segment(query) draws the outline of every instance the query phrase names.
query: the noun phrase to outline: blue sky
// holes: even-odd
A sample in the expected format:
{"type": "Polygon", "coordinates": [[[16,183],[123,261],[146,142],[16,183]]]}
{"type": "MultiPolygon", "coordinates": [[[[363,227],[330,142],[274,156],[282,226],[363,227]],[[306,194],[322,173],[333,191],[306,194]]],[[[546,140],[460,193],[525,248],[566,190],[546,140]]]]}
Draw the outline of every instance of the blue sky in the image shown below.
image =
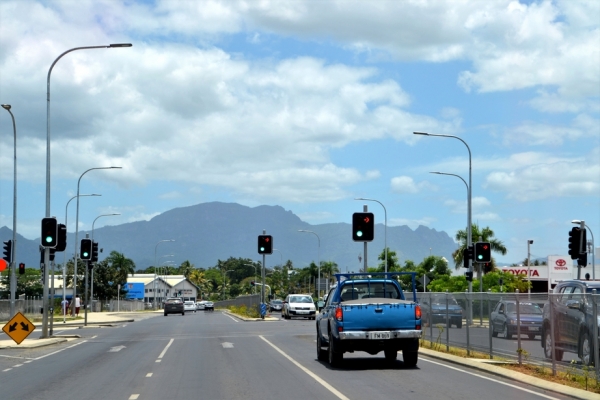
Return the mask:
{"type": "MultiPolygon", "coordinates": [[[[76,194],[78,177],[90,167],[121,166],[120,170],[92,170],[81,179],[80,194],[99,193],[101,197],[81,198],[79,228],[87,230],[98,215],[117,213],[122,215],[97,219],[95,227],[144,220],[171,209],[212,201],[235,202],[249,206],[280,205],[311,224],[351,222],[351,215],[367,203],[378,223],[384,223],[383,208],[375,202],[355,201],[356,196],[377,199],[386,206],[388,226],[406,225],[415,230],[420,224],[453,235],[466,226],[466,187],[457,177],[429,174],[434,171],[456,174],[468,181],[468,151],[457,139],[414,136],[413,131],[459,136],[472,151],[473,222],[492,228],[508,249],[508,255],[496,257],[501,262],[517,262],[527,258],[527,240],[533,239],[532,258],[567,253],[567,234],[573,219],[583,219],[600,239],[600,4],[596,1],[261,1],[16,1],[0,2],[0,103],[11,104],[17,125],[18,193],[17,232],[30,239],[39,238],[39,223],[45,213],[46,135],[46,79],[49,67],[61,53],[74,47],[130,42],[132,48],[81,50],[65,55],[52,70],[51,87],[51,213],[64,222],[66,202],[76,194]]],[[[12,120],[6,110],[0,110],[0,225],[12,228],[13,168],[12,120]]],[[[69,205],[68,231],[75,229],[75,200],[69,205]]]]}

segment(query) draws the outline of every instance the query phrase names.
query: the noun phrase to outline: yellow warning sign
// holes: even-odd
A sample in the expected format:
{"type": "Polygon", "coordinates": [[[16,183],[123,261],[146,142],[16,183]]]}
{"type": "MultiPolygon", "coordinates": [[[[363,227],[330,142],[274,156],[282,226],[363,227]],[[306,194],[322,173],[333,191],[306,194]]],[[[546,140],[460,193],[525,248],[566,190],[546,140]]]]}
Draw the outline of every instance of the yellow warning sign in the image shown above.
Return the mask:
{"type": "Polygon", "coordinates": [[[1,329],[19,345],[36,327],[20,312],[16,312],[15,316],[1,329]]]}

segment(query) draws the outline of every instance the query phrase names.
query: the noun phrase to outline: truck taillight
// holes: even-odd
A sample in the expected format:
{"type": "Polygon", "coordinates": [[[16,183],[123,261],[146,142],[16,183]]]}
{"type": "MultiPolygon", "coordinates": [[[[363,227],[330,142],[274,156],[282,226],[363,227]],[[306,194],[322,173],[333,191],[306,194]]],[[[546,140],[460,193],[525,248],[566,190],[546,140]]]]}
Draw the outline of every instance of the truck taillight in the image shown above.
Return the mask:
{"type": "Polygon", "coordinates": [[[415,308],[415,318],[417,319],[421,319],[422,314],[421,311],[420,305],[416,305],[415,308]]]}
{"type": "Polygon", "coordinates": [[[335,317],[337,321],[343,321],[343,311],[341,307],[339,305],[335,310],[335,317]]]}

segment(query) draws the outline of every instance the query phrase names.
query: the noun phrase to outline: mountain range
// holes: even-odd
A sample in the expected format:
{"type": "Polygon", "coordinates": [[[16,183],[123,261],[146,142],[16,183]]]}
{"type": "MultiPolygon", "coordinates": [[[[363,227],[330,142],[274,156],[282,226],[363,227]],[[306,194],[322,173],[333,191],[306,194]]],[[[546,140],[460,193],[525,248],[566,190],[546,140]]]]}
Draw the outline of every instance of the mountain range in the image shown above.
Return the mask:
{"type": "MultiPolygon", "coordinates": [[[[103,251],[100,255],[100,261],[114,250],[118,251],[134,261],[137,269],[144,269],[155,264],[165,263],[164,255],[174,254],[169,260],[178,265],[187,259],[198,268],[209,268],[217,265],[218,260],[240,257],[262,262],[262,257],[257,250],[257,237],[265,232],[273,237],[274,253],[266,256],[266,266],[270,268],[291,260],[296,268],[302,268],[318,260],[336,262],[342,272],[359,271],[364,263],[358,259],[364,257],[364,243],[352,241],[352,227],[350,223],[308,224],[291,212],[279,206],[265,206],[249,207],[234,203],[210,202],[169,210],[147,221],[139,221],[94,229],[94,239],[103,251]],[[297,230],[307,230],[315,233],[304,233],[297,230]],[[159,243],[171,239],[175,242],[159,243]]],[[[451,254],[458,246],[446,232],[420,226],[414,230],[406,226],[387,226],[387,246],[396,253],[402,265],[407,259],[418,263],[431,254],[446,257],[450,262],[449,268],[454,269],[451,254]]],[[[23,262],[29,267],[40,266],[39,239],[30,240],[17,234],[17,263],[23,262]]],[[[375,224],[375,240],[367,244],[368,265],[372,267],[378,264],[377,256],[383,251],[386,231],[384,224],[375,224]]],[[[75,250],[75,233],[70,231],[67,235],[67,250],[63,253],[56,253],[56,264],[62,263],[64,255],[72,257],[75,250]]],[[[0,230],[0,241],[12,240],[12,230],[3,226],[0,230]]],[[[85,238],[89,231],[79,231],[78,239],[85,238]]]]}

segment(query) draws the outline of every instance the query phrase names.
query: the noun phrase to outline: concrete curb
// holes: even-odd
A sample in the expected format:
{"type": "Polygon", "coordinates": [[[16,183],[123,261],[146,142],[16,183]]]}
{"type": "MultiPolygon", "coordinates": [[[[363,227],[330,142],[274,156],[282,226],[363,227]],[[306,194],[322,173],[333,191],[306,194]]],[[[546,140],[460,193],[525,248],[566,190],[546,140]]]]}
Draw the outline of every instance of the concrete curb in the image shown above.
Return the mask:
{"type": "Polygon", "coordinates": [[[560,394],[578,399],[587,400],[598,400],[598,394],[568,386],[555,383],[532,376],[489,364],[485,360],[465,358],[449,354],[444,353],[421,347],[419,350],[420,353],[429,357],[443,360],[500,376],[542,389],[551,391],[560,394]]]}
{"type": "MultiPolygon", "coordinates": [[[[223,313],[241,320],[244,321],[263,321],[263,319],[261,318],[255,318],[243,317],[239,315],[235,314],[232,313],[227,310],[222,310],[223,313]]],[[[277,321],[280,319],[273,317],[269,317],[265,316],[264,321],[277,321]]]]}
{"type": "Polygon", "coordinates": [[[65,342],[69,339],[65,337],[54,337],[52,338],[27,340],[24,340],[21,344],[17,344],[13,341],[9,341],[5,340],[0,342],[6,342],[4,343],[0,343],[0,349],[21,348],[36,348],[50,345],[65,342]]]}

